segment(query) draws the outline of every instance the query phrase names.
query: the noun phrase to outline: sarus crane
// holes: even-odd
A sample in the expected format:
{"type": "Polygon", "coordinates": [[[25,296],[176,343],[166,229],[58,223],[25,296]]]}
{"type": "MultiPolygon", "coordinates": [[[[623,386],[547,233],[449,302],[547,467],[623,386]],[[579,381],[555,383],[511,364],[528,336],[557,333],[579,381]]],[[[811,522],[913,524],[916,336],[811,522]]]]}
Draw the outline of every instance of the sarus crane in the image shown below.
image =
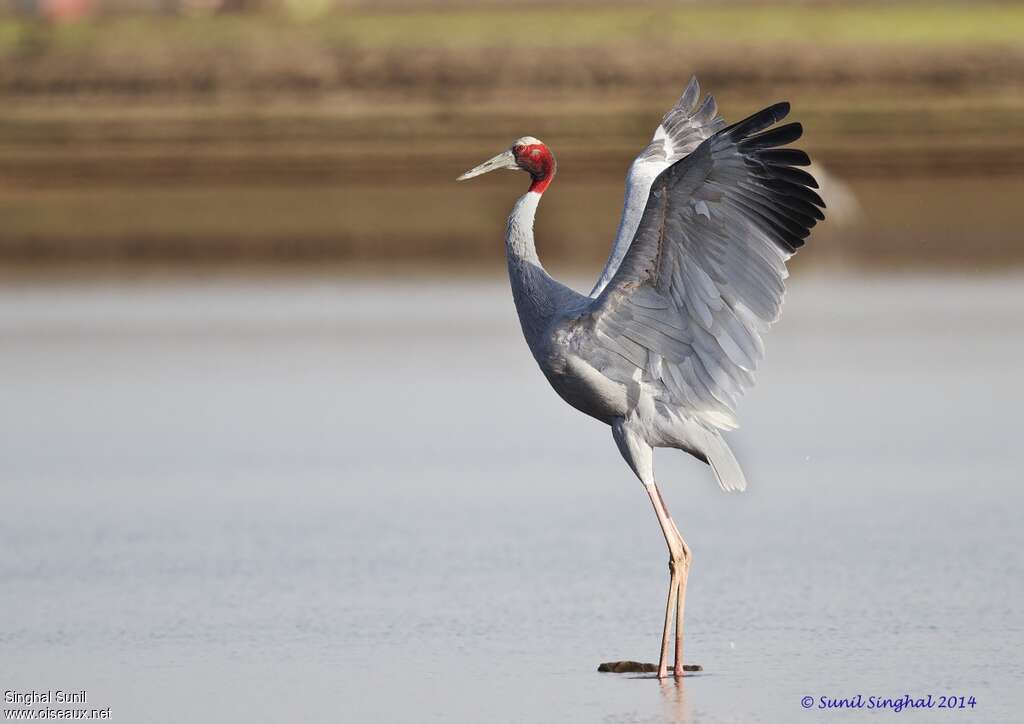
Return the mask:
{"type": "Polygon", "coordinates": [[[556,173],[556,161],[550,149],[536,137],[520,137],[509,149],[458,177],[463,181],[497,169],[521,170],[530,175],[530,188],[514,205],[506,229],[507,264],[514,301],[525,339],[539,367],[555,391],[572,407],[609,425],[619,451],[648,494],[670,552],[670,578],[657,676],[666,679],[674,621],[674,677],[683,675],[683,617],[691,552],[669,512],[654,477],[653,448],[679,448],[709,465],[723,491],[743,491],[746,478],[721,433],[736,428],[736,399],[753,384],[755,371],[764,354],[762,335],[779,316],[787,273],[786,261],[803,245],[813,226],[825,217],[815,178],[798,167],[811,164],[806,152],[784,147],[802,136],[800,123],[777,124],[789,114],[789,103],[777,103],[727,127],[710,95],[701,103],[699,83],[694,77],[677,103],[665,114],[653,137],[629,168],[622,218],[607,262],[590,294],[585,296],[553,279],[539,262],[532,228],[538,205],[556,173]]]}

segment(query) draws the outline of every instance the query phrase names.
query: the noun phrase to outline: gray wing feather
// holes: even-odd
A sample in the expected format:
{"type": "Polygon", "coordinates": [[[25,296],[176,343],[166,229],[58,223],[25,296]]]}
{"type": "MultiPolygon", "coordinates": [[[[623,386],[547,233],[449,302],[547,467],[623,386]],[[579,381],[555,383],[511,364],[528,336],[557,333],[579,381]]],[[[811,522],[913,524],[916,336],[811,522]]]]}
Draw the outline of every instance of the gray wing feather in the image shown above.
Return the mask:
{"type": "Polygon", "coordinates": [[[679,100],[664,116],[651,142],[637,159],[662,162],[666,166],[680,159],[692,151],[704,140],[725,126],[725,121],[717,112],[717,105],[712,95],[708,95],[698,107],[700,88],[695,75],[679,100]]]}
{"type": "MultiPolygon", "coordinates": [[[[644,212],[629,246],[608,283],[576,323],[606,376],[627,384],[639,380],[658,404],[712,428],[734,429],[737,398],[754,383],[754,373],[765,352],[761,336],[779,316],[783,298],[787,259],[801,246],[825,205],[813,190],[814,178],[792,167],[807,157],[803,152],[778,147],[801,136],[799,123],[768,129],[787,115],[790,107],[783,103],[766,109],[703,140],[690,153],[664,170],[652,183],[644,212]]],[[[677,106],[682,113],[696,102],[689,88],[677,106]]]]}
{"type": "Polygon", "coordinates": [[[678,101],[664,116],[648,146],[636,157],[627,176],[623,211],[619,227],[608,260],[591,293],[595,298],[613,277],[633,238],[643,213],[651,185],[658,174],[689,153],[703,141],[725,126],[725,121],[718,114],[716,101],[709,94],[699,106],[700,87],[695,75],[678,101]]]}

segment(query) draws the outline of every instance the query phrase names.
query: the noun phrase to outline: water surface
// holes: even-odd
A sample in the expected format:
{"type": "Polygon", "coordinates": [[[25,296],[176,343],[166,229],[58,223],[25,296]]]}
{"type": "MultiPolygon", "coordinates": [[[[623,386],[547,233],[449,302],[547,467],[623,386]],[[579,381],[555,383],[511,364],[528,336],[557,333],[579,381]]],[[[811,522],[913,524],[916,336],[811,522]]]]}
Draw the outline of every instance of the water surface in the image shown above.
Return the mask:
{"type": "Polygon", "coordinates": [[[730,437],[752,486],[746,495],[721,494],[707,468],[678,452],[659,451],[656,468],[670,508],[695,554],[687,606],[687,659],[706,668],[680,685],[594,671],[601,660],[656,658],[667,575],[665,546],[642,489],[620,460],[607,428],[569,409],[548,389],[521,340],[505,281],[317,278],[8,284],[1,293],[0,524],[0,689],[87,689],[91,706],[111,707],[113,721],[378,722],[778,722],[876,719],[891,712],[806,712],[801,697],[974,695],[973,711],[902,711],[898,721],[1015,721],[1021,704],[1021,526],[1020,361],[1024,355],[1024,287],[1021,279],[796,276],[782,322],[772,333],[760,383],[740,407],[741,429],[730,437]]]}

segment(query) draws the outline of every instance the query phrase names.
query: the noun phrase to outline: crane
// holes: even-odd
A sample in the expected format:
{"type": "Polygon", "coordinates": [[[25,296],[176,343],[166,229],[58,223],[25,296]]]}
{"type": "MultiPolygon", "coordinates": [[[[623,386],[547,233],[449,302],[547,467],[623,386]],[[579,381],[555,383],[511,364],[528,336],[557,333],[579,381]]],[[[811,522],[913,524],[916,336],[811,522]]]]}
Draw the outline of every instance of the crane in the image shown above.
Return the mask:
{"type": "Polygon", "coordinates": [[[627,178],[623,213],[609,257],[590,295],[583,295],[550,277],[538,258],[532,229],[538,205],[556,173],[556,160],[547,145],[530,135],[517,139],[509,149],[458,177],[462,181],[499,169],[522,170],[531,176],[529,190],[514,203],[505,234],[508,272],[515,305],[526,342],[550,386],[572,407],[609,425],[619,451],[649,497],[669,551],[669,583],[657,676],[666,679],[674,625],[674,677],[683,676],[684,603],[692,553],[668,510],[654,477],[653,448],[679,448],[709,465],[723,491],[744,491],[747,480],[721,433],[737,428],[736,399],[754,383],[754,373],[765,352],[761,336],[779,318],[787,273],[786,261],[802,246],[825,207],[813,176],[799,168],[811,164],[805,151],[784,147],[802,136],[800,123],[777,124],[789,114],[789,103],[777,103],[727,127],[710,95],[700,102],[700,87],[695,76],[677,103],[665,114],[652,139],[631,165],[627,178]]]}

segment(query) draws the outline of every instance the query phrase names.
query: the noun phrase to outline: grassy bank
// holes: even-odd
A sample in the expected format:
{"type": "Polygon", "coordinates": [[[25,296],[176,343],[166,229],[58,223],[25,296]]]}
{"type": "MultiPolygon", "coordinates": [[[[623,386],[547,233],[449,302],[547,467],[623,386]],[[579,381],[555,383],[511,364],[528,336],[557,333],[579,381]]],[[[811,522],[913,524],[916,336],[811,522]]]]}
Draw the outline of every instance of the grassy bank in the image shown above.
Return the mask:
{"type": "Polygon", "coordinates": [[[430,94],[517,87],[576,88],[673,85],[692,68],[721,83],[741,84],[761,80],[819,83],[841,80],[915,83],[974,82],[989,85],[1020,79],[1024,70],[1024,5],[999,3],[927,4],[696,6],[601,7],[586,11],[554,4],[542,7],[392,11],[350,10],[303,22],[268,14],[211,17],[119,16],[66,25],[39,24],[12,17],[0,18],[0,92],[53,94],[89,92],[205,94],[230,91],[254,92],[368,90],[430,94]]]}

